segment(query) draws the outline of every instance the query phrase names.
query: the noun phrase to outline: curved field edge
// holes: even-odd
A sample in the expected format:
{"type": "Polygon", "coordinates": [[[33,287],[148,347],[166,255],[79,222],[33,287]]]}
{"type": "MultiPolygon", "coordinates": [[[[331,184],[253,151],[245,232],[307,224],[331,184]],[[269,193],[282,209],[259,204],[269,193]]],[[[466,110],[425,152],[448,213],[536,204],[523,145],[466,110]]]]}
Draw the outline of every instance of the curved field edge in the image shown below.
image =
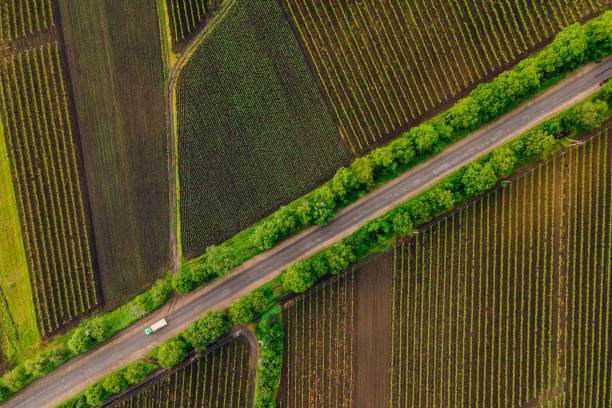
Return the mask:
{"type": "Polygon", "coordinates": [[[40,338],[38,330],[28,266],[23,240],[17,204],[4,135],[4,126],[0,121],[0,230],[2,234],[0,241],[0,316],[0,374],[9,361],[23,361],[22,353],[25,347],[35,344],[40,338]]]}
{"type": "Polygon", "coordinates": [[[278,4],[259,0],[236,0],[206,35],[180,71],[176,86],[178,137],[178,158],[180,190],[181,244],[185,258],[191,258],[202,253],[208,245],[221,242],[326,180],[348,159],[335,134],[335,129],[298,46],[278,4]]]}

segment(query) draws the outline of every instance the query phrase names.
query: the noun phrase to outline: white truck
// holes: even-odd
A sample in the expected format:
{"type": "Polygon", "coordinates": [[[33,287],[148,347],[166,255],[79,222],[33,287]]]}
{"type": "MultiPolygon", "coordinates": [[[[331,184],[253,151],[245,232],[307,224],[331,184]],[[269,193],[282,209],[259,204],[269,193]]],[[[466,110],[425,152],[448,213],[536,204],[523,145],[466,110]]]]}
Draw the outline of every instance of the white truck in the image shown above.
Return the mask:
{"type": "Polygon", "coordinates": [[[149,335],[153,333],[167,325],[167,321],[164,318],[154,323],[150,326],[145,329],[145,335],[149,335]]]}

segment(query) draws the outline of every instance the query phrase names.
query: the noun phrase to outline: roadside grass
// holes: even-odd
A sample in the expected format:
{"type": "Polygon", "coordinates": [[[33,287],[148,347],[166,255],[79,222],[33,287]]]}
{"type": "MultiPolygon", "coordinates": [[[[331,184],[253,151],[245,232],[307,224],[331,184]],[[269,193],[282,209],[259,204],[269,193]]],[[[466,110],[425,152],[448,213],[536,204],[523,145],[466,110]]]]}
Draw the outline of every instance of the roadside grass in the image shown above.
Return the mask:
{"type": "Polygon", "coordinates": [[[38,330],[28,268],[21,230],[16,199],[5,140],[3,127],[0,122],[0,230],[2,234],[0,241],[0,331],[2,350],[0,356],[6,357],[10,362],[17,362],[23,359],[24,350],[29,346],[34,345],[40,338],[38,330]]]}

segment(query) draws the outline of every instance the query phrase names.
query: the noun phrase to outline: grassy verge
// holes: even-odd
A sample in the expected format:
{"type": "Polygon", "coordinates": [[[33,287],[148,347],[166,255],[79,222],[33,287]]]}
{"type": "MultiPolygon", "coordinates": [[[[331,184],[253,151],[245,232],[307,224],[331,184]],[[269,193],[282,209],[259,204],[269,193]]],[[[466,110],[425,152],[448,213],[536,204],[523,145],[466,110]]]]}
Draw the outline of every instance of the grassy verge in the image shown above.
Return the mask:
{"type": "Polygon", "coordinates": [[[27,348],[36,344],[40,338],[37,326],[33,297],[17,206],[7,149],[5,143],[3,126],[0,122],[0,229],[2,236],[0,243],[0,342],[1,347],[0,358],[5,357],[10,363],[16,363],[23,360],[27,348]]]}

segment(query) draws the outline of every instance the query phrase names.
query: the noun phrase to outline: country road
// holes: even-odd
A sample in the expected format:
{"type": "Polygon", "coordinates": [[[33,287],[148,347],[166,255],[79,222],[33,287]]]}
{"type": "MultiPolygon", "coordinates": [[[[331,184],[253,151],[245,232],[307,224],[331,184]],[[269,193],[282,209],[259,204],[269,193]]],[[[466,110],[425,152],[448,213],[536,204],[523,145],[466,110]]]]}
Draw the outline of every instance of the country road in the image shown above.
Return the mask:
{"type": "Polygon", "coordinates": [[[178,297],[175,304],[165,306],[140,322],[133,325],[93,350],[70,361],[47,376],[31,384],[1,406],[8,408],[34,408],[51,407],[84,388],[112,370],[119,368],[140,357],[163,341],[185,329],[190,322],[198,318],[207,310],[225,308],[231,302],[278,275],[289,265],[350,234],[369,220],[380,215],[469,162],[528,129],[553,114],[565,109],[597,89],[600,83],[612,76],[612,56],[601,62],[582,67],[573,74],[533,100],[525,103],[496,121],[471,134],[463,140],[451,146],[426,162],[403,174],[340,212],[335,220],[324,226],[312,227],[275,248],[252,259],[240,267],[229,276],[191,294],[178,297]],[[163,315],[168,321],[168,326],[151,336],[145,336],[142,329],[163,315]]]}

